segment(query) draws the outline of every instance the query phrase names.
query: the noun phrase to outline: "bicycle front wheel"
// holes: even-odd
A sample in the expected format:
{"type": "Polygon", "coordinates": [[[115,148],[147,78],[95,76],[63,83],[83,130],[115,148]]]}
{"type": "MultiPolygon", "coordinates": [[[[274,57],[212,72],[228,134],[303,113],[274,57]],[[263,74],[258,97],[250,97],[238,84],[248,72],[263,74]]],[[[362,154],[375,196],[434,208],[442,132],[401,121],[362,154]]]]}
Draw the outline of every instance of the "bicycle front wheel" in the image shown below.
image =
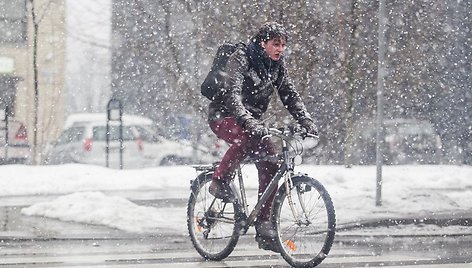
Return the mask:
{"type": "Polygon", "coordinates": [[[333,243],[335,232],[335,210],[331,199],[324,186],[315,179],[305,176],[292,177],[292,183],[287,190],[286,184],[282,184],[274,201],[273,214],[273,220],[276,224],[277,239],[281,254],[286,261],[291,265],[295,267],[312,267],[316,266],[326,258],[330,250],[333,243]]]}
{"type": "Polygon", "coordinates": [[[238,205],[231,203],[224,203],[221,199],[217,199],[210,194],[208,189],[211,182],[212,173],[202,174],[193,182],[191,189],[191,194],[188,202],[187,215],[187,224],[190,237],[193,244],[198,253],[206,259],[213,260],[221,260],[225,258],[232,252],[238,241],[239,237],[239,229],[236,223],[236,219],[239,214],[240,209],[238,205]]]}

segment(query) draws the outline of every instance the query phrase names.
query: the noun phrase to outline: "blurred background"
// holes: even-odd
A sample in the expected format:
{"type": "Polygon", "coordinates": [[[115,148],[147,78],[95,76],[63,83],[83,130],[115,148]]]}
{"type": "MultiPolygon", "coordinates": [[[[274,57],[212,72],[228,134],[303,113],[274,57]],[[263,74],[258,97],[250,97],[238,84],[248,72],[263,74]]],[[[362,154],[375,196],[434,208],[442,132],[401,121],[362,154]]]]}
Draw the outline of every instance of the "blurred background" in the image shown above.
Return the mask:
{"type": "MultiPolygon", "coordinates": [[[[193,147],[205,146],[212,155],[223,147],[209,129],[206,120],[208,100],[200,94],[200,85],[209,70],[218,45],[224,42],[247,42],[264,21],[279,21],[291,32],[286,59],[291,77],[320,129],[321,139],[318,146],[305,151],[305,162],[324,164],[375,164],[375,127],[377,92],[378,2],[365,0],[293,1],[286,2],[269,0],[251,1],[174,0],[0,0],[0,109],[9,106],[8,115],[19,123],[9,136],[10,142],[28,150],[24,162],[36,164],[45,162],[50,150],[67,127],[65,123],[68,116],[80,113],[105,113],[107,102],[113,97],[123,101],[124,114],[142,116],[150,119],[154,135],[173,141],[185,142],[193,147]]],[[[453,0],[439,1],[401,0],[386,2],[386,50],[384,160],[386,164],[472,164],[471,83],[471,1],[453,0]]],[[[294,123],[275,96],[268,114],[276,114],[266,121],[273,126],[294,123]]],[[[86,138],[78,138],[84,147],[86,138]]]]}

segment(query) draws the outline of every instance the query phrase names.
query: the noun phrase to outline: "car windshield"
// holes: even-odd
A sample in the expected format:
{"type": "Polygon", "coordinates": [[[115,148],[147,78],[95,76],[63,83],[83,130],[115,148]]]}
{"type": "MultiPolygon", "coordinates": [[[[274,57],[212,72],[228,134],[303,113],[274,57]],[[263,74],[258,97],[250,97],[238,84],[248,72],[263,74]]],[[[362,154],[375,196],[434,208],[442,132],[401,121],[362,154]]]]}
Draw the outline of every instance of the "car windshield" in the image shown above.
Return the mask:
{"type": "Polygon", "coordinates": [[[57,141],[58,146],[59,145],[77,141],[81,141],[83,138],[85,127],[73,127],[66,129],[60,136],[57,141]]]}
{"type": "MultiPolygon", "coordinates": [[[[97,126],[93,127],[93,140],[96,141],[106,141],[106,126],[97,126]]],[[[126,141],[132,140],[136,140],[136,138],[131,127],[127,126],[123,126],[123,140],[126,141]]],[[[109,132],[110,134],[109,139],[110,141],[114,141],[119,140],[120,134],[120,127],[118,126],[109,126],[110,128],[109,132]]]]}
{"type": "Polygon", "coordinates": [[[431,125],[427,124],[413,123],[415,124],[401,124],[397,126],[397,133],[405,136],[416,135],[420,135],[425,134],[430,135],[434,133],[434,132],[431,125]]]}

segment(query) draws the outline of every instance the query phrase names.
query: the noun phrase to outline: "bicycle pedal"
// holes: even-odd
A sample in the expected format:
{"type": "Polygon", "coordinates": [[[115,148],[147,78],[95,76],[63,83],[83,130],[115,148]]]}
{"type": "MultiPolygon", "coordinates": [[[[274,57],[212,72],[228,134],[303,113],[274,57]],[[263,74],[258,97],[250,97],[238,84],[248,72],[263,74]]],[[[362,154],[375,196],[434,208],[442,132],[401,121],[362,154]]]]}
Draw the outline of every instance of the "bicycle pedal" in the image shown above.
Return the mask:
{"type": "Polygon", "coordinates": [[[259,249],[272,251],[276,253],[280,253],[280,250],[276,243],[273,239],[269,238],[265,238],[257,237],[256,235],[256,240],[258,243],[258,247],[259,249]]]}
{"type": "Polygon", "coordinates": [[[240,235],[242,235],[246,234],[249,228],[249,227],[247,224],[247,217],[245,214],[241,214],[236,217],[236,224],[239,230],[240,235]]]}

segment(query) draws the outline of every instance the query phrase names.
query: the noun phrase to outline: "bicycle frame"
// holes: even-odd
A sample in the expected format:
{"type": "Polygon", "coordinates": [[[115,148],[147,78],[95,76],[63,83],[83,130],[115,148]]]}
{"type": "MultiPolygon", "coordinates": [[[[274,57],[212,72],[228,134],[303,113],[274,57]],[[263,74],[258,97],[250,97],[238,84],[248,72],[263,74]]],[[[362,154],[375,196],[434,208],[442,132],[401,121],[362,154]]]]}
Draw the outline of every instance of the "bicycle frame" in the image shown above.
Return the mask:
{"type": "Polygon", "coordinates": [[[287,187],[293,173],[293,164],[291,163],[288,151],[287,142],[282,138],[282,158],[281,164],[277,172],[272,179],[253,209],[249,215],[248,206],[245,190],[242,174],[241,167],[238,167],[238,175],[241,204],[239,204],[244,212],[247,219],[245,226],[246,227],[252,226],[256,220],[257,216],[263,205],[268,199],[272,192],[276,190],[278,187],[279,182],[282,177],[285,177],[285,184],[287,187]]]}

